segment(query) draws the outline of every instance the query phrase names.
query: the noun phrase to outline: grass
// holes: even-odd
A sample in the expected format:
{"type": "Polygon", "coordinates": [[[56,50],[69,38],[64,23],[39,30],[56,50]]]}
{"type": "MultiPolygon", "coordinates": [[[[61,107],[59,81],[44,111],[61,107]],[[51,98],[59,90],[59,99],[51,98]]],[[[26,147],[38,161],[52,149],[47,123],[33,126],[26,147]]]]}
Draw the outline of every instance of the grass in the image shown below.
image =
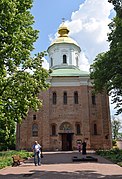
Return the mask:
{"type": "Polygon", "coordinates": [[[114,163],[115,163],[120,166],[122,167],[122,150],[121,150],[117,148],[113,148],[115,149],[105,150],[100,150],[96,151],[96,155],[97,154],[107,159],[108,159],[114,163]]]}
{"type": "Polygon", "coordinates": [[[1,169],[7,166],[11,166],[13,161],[12,158],[13,155],[19,155],[22,157],[20,158],[26,159],[33,156],[33,152],[28,152],[23,150],[19,151],[11,150],[13,151],[9,150],[11,151],[1,151],[0,154],[0,169],[1,169]]]}

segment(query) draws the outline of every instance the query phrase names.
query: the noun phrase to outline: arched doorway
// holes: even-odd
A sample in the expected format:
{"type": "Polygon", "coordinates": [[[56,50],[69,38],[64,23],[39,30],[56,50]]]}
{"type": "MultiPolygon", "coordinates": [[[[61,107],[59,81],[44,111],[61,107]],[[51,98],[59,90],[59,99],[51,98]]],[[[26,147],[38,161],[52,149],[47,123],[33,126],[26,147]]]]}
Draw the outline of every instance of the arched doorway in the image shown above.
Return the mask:
{"type": "Polygon", "coordinates": [[[61,124],[60,129],[61,132],[59,134],[61,135],[62,145],[62,150],[64,151],[68,151],[72,150],[72,142],[73,136],[72,127],[70,123],[66,122],[65,122],[61,124]]]}

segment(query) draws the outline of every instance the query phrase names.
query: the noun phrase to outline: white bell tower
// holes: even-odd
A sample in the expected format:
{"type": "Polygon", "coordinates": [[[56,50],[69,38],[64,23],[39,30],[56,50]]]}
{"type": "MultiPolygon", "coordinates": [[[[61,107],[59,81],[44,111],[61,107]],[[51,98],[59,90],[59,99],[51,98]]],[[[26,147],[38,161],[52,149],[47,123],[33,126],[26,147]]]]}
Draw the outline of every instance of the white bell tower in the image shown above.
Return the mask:
{"type": "Polygon", "coordinates": [[[51,45],[49,46],[47,52],[48,50],[49,58],[50,58],[49,63],[49,67],[53,69],[58,68],[56,67],[60,66],[60,68],[64,66],[72,66],[79,67],[79,61],[81,49],[80,48],[76,41],[75,41],[71,38],[68,36],[69,30],[67,26],[66,27],[65,22],[61,22],[63,23],[59,26],[58,33],[59,35],[57,39],[53,41],[51,45]]]}

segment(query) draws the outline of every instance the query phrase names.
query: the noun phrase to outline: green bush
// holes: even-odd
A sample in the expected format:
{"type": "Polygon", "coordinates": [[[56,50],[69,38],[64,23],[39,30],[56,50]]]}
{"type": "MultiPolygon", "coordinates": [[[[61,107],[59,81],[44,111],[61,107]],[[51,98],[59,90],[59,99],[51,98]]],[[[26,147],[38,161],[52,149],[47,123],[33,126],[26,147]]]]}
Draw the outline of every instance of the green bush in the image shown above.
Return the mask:
{"type": "Polygon", "coordinates": [[[122,166],[122,161],[121,163],[122,159],[122,150],[121,150],[117,148],[113,148],[115,149],[105,150],[97,150],[96,153],[97,154],[106,158],[107,159],[111,160],[112,162],[117,164],[121,166],[122,166]]]}
{"type": "Polygon", "coordinates": [[[15,155],[19,155],[22,156],[20,157],[24,159],[28,159],[28,158],[33,156],[33,152],[28,152],[23,150],[19,151],[13,150],[9,150],[11,151],[4,151],[0,152],[0,169],[4,168],[4,167],[12,165],[13,159],[12,161],[12,156],[15,155]]]}

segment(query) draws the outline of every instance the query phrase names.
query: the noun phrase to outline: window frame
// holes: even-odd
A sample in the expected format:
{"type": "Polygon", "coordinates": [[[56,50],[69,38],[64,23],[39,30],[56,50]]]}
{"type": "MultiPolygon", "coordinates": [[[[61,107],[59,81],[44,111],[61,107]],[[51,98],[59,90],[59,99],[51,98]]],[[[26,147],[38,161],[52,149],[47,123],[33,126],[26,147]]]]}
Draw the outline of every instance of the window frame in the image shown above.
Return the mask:
{"type": "Polygon", "coordinates": [[[51,56],[51,68],[53,65],[53,58],[51,56]]]}
{"type": "Polygon", "coordinates": [[[67,105],[67,94],[66,90],[63,94],[63,104],[66,105],[67,105]]]}
{"type": "Polygon", "coordinates": [[[76,65],[78,68],[79,64],[79,59],[77,55],[75,59],[76,59],[76,65]]]}
{"type": "Polygon", "coordinates": [[[33,115],[33,120],[36,120],[37,118],[36,114],[33,115]]]}
{"type": "Polygon", "coordinates": [[[78,104],[78,92],[76,90],[74,93],[74,104],[78,104]]]}
{"type": "Polygon", "coordinates": [[[56,136],[56,124],[52,124],[51,127],[51,134],[52,136],[56,136]]]}
{"type": "Polygon", "coordinates": [[[32,125],[32,137],[38,137],[38,124],[35,124],[35,123],[32,125]],[[34,129],[34,128],[36,128],[34,129]],[[37,129],[35,130],[35,129],[37,129]]]}
{"type": "Polygon", "coordinates": [[[52,104],[55,105],[57,104],[57,94],[58,93],[54,92],[52,94],[52,104]]]}
{"type": "Polygon", "coordinates": [[[65,53],[63,56],[63,64],[67,64],[67,55],[65,53]]]}
{"type": "Polygon", "coordinates": [[[94,132],[93,130],[94,134],[94,135],[98,135],[97,129],[97,125],[98,124],[94,123],[93,128],[94,132]]]}
{"type": "Polygon", "coordinates": [[[76,134],[79,135],[81,134],[81,127],[79,123],[77,123],[76,126],[76,134]]]}

